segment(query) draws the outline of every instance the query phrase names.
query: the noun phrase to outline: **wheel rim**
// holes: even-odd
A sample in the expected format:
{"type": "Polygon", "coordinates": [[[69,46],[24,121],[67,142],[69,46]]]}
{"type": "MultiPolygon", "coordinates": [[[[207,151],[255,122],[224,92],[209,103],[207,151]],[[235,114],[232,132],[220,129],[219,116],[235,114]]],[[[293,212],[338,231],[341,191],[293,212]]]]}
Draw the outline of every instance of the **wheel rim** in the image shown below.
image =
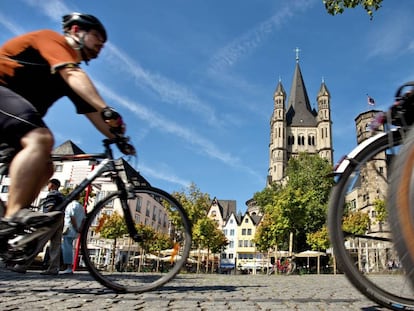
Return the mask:
{"type": "MultiPolygon", "coordinates": [[[[328,218],[331,240],[334,246],[334,253],[340,267],[354,286],[371,299],[390,308],[398,310],[414,306],[414,295],[407,281],[404,271],[392,269],[387,271],[386,262],[376,261],[378,268],[376,272],[370,265],[370,259],[373,252],[368,248],[377,242],[378,251],[377,255],[379,259],[381,254],[391,258],[391,254],[397,254],[393,246],[393,242],[381,241],[373,238],[378,238],[380,234],[363,235],[357,238],[348,236],[343,230],[343,217],[346,211],[349,207],[344,204],[352,194],[356,182],[366,174],[366,168],[360,163],[380,163],[379,159],[387,159],[385,158],[379,158],[387,148],[388,137],[386,136],[372,146],[368,147],[357,156],[353,161],[356,168],[352,173],[348,168],[343,174],[334,188],[331,194],[328,218]],[[370,269],[369,273],[361,271],[361,267],[370,269]],[[361,264],[361,258],[365,258],[368,264],[361,264]],[[353,246],[358,245],[356,255],[353,246]],[[380,254],[381,249],[385,252],[380,254]]],[[[400,143],[400,137],[395,133],[392,145],[397,147],[400,143]]],[[[374,169],[380,170],[374,165],[374,169]]],[[[386,235],[390,236],[389,231],[386,235]]],[[[385,170],[384,176],[387,175],[385,170]]]]}
{"type": "MultiPolygon", "coordinates": [[[[102,216],[119,209],[120,203],[117,193],[113,194],[94,209],[88,216],[82,235],[82,261],[94,277],[102,284],[118,292],[143,292],[154,289],[164,284],[185,268],[188,262],[187,258],[191,244],[191,233],[188,220],[181,207],[176,200],[162,190],[151,188],[143,188],[137,190],[135,199],[128,201],[129,208],[136,209],[140,206],[146,219],[134,218],[137,223],[148,221],[146,225],[139,225],[138,233],[146,237],[144,243],[137,243],[125,235],[117,240],[108,238],[106,225],[110,216],[102,216]],[[180,219],[180,225],[172,226],[176,219],[180,219]],[[169,215],[172,209],[175,214],[175,219],[169,215]],[[149,217],[145,214],[149,208],[149,217]],[[137,203],[139,199],[141,203],[137,203]]],[[[142,213],[135,213],[135,218],[142,213]]]]}

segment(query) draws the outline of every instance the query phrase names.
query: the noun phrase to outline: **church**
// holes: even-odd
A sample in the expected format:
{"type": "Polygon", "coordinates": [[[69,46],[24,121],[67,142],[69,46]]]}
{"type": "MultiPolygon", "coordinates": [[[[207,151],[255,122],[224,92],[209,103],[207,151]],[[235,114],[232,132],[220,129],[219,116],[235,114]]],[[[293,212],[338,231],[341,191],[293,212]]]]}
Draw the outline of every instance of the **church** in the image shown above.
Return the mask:
{"type": "Polygon", "coordinates": [[[316,95],[317,109],[312,108],[305,85],[299,62],[299,50],[296,48],[296,63],[291,87],[289,96],[288,98],[280,78],[273,95],[273,112],[270,121],[269,166],[267,177],[267,186],[274,182],[279,182],[283,181],[288,161],[292,157],[298,156],[302,152],[312,154],[316,154],[323,158],[327,159],[329,163],[333,163],[332,127],[330,93],[323,79],[319,91],[316,95]]]}

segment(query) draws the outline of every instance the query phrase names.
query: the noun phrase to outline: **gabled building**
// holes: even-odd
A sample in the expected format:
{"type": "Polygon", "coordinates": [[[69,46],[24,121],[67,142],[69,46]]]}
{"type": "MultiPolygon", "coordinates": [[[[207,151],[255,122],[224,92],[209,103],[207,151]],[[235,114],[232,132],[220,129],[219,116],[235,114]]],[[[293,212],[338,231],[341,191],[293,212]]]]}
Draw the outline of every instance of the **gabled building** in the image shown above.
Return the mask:
{"type": "Polygon", "coordinates": [[[234,269],[236,264],[237,252],[237,247],[238,239],[237,235],[239,224],[240,226],[241,217],[232,212],[231,214],[224,223],[222,230],[228,242],[227,247],[222,251],[221,256],[220,265],[221,269],[234,269]]]}
{"type": "Polygon", "coordinates": [[[236,248],[237,258],[237,265],[238,269],[245,270],[252,270],[254,271],[258,269],[261,264],[257,264],[262,261],[262,254],[257,251],[255,244],[253,241],[257,228],[263,216],[253,215],[248,214],[250,213],[246,213],[241,219],[237,232],[237,244],[236,248]]]}
{"type": "Polygon", "coordinates": [[[218,228],[222,228],[227,219],[229,218],[232,213],[236,214],[236,201],[234,200],[219,200],[215,197],[212,202],[209,210],[207,216],[210,218],[215,220],[217,224],[218,228]]]}

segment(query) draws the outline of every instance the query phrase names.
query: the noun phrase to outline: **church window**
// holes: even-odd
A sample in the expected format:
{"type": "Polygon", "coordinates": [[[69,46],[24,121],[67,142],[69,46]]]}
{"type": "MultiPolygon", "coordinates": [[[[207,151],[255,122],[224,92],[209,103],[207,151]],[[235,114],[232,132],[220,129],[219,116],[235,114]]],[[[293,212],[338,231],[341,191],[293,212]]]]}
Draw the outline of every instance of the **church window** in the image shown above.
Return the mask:
{"type": "Polygon", "coordinates": [[[315,145],[315,137],[311,135],[312,136],[308,136],[308,145],[313,146],[315,145]]]}

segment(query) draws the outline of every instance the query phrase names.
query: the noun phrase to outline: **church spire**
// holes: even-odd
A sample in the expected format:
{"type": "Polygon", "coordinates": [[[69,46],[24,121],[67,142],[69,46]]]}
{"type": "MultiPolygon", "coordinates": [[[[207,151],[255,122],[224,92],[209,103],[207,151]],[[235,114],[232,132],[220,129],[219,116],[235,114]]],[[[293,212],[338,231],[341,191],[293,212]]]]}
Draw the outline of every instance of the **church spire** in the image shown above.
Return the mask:
{"type": "Polygon", "coordinates": [[[315,126],[317,121],[315,117],[316,113],[311,107],[307,92],[301,71],[299,63],[299,50],[300,49],[296,48],[296,63],[294,75],[288,101],[287,122],[288,125],[297,126],[315,126]]]}

